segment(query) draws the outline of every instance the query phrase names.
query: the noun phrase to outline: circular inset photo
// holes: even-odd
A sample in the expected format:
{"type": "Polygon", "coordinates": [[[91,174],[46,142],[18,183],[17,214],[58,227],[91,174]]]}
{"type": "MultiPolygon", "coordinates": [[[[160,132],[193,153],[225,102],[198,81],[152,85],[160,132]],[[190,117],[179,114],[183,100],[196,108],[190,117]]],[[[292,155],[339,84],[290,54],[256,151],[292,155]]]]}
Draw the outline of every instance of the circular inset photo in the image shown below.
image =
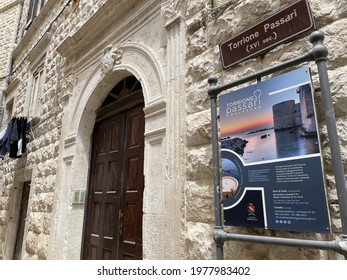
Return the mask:
{"type": "Polygon", "coordinates": [[[222,188],[223,198],[226,199],[232,197],[235,193],[238,187],[239,183],[234,177],[229,176],[225,176],[223,177],[222,178],[222,188]]]}

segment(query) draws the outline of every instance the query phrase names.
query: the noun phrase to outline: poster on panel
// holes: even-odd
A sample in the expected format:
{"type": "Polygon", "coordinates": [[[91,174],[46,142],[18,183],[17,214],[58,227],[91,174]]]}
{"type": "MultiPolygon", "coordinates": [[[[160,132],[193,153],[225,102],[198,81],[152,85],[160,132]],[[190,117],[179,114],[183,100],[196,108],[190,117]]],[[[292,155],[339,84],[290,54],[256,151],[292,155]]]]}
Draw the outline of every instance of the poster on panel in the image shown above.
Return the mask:
{"type": "Polygon", "coordinates": [[[331,229],[326,197],[322,162],[315,110],[313,99],[310,68],[304,67],[222,95],[219,100],[220,114],[221,149],[222,169],[222,183],[224,218],[224,225],[306,232],[330,233],[331,229]]]}

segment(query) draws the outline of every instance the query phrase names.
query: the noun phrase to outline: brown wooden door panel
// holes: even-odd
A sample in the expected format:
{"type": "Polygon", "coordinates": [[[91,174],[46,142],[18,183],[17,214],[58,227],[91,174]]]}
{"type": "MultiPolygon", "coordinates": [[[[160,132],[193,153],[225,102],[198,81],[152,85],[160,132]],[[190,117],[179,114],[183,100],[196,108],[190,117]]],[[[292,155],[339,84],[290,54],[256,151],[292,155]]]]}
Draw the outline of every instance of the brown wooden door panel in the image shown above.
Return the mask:
{"type": "Polygon", "coordinates": [[[144,121],[143,104],[141,104],[116,114],[110,117],[108,112],[108,117],[97,122],[93,134],[93,146],[91,162],[90,181],[87,204],[85,228],[83,258],[88,259],[142,259],[142,211],[144,182],[143,169],[144,143],[144,121]]]}
{"type": "Polygon", "coordinates": [[[95,173],[93,177],[94,179],[92,183],[92,192],[102,192],[103,188],[103,187],[105,184],[105,178],[106,173],[105,168],[105,164],[103,161],[99,160],[95,160],[95,173]]]}
{"type": "Polygon", "coordinates": [[[132,191],[140,191],[143,187],[143,181],[141,177],[142,167],[141,169],[142,160],[137,157],[136,158],[132,158],[128,159],[127,166],[127,171],[126,169],[127,174],[124,176],[128,177],[126,179],[126,190],[127,192],[132,191]]]}
{"type": "Polygon", "coordinates": [[[121,163],[118,162],[120,161],[111,161],[109,162],[108,171],[109,169],[107,180],[108,178],[108,182],[106,191],[109,193],[114,192],[112,193],[116,194],[120,192],[120,183],[119,172],[121,169],[121,163]]]}
{"type": "Polygon", "coordinates": [[[126,147],[124,158],[125,165],[124,176],[124,184],[125,188],[124,199],[122,200],[123,218],[123,231],[122,250],[124,259],[138,259],[140,254],[142,257],[142,199],[144,186],[143,165],[144,141],[144,113],[142,107],[136,107],[129,111],[127,116],[126,147]]]}

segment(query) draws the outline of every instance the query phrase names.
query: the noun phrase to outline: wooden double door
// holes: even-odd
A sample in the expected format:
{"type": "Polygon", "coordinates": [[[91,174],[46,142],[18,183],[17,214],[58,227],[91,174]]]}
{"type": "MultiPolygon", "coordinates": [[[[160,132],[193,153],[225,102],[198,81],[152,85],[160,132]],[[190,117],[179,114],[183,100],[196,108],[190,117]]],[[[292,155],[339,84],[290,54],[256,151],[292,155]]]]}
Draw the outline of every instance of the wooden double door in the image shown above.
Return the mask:
{"type": "Polygon", "coordinates": [[[99,114],[94,128],[91,160],[89,185],[85,217],[82,255],[82,259],[142,259],[142,214],[144,182],[143,168],[144,154],[144,121],[143,102],[140,97],[141,92],[129,99],[103,108],[99,114]]]}

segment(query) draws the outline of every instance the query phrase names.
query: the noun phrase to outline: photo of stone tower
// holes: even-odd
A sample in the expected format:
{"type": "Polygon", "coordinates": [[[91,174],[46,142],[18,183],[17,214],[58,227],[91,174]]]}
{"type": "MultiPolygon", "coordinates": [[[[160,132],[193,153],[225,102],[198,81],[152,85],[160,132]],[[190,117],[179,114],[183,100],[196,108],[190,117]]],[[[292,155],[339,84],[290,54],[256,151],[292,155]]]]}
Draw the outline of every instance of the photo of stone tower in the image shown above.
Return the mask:
{"type": "Polygon", "coordinates": [[[306,85],[299,86],[297,90],[297,94],[299,94],[299,98],[300,102],[296,104],[294,100],[289,100],[273,105],[273,109],[274,131],[277,132],[282,130],[293,129],[299,126],[300,135],[308,137],[308,136],[312,136],[317,134],[316,121],[315,122],[314,107],[312,97],[310,84],[304,84],[306,85]]]}

